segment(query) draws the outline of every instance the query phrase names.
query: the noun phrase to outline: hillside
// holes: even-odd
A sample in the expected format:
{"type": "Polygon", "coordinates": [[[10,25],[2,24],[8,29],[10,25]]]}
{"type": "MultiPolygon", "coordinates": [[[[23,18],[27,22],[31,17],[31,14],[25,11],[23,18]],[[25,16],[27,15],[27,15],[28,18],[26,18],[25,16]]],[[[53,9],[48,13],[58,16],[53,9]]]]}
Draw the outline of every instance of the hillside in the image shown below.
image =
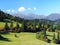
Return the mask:
{"type": "Polygon", "coordinates": [[[15,16],[11,15],[0,10],[0,21],[3,22],[8,22],[15,21],[22,22],[23,18],[22,18],[15,16]]]}
{"type": "Polygon", "coordinates": [[[60,19],[60,14],[58,13],[53,13],[48,16],[46,18],[50,20],[54,20],[52,21],[60,19]]]}

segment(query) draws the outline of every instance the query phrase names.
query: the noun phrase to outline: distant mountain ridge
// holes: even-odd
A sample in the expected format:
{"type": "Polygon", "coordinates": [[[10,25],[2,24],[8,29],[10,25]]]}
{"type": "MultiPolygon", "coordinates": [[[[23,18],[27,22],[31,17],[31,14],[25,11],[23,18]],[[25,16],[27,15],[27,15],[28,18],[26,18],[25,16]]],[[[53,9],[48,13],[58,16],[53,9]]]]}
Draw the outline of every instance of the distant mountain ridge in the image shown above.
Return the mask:
{"type": "Polygon", "coordinates": [[[34,13],[22,14],[21,13],[11,14],[11,15],[0,10],[0,21],[2,21],[6,19],[13,20],[19,20],[19,22],[21,18],[21,20],[25,19],[27,20],[38,19],[45,19],[53,21],[57,20],[55,21],[60,21],[60,14],[58,13],[53,13],[47,16],[43,15],[33,14],[34,13]]]}
{"type": "Polygon", "coordinates": [[[46,18],[50,20],[54,20],[52,21],[60,19],[60,14],[56,13],[53,13],[48,16],[46,18]]]}
{"type": "Polygon", "coordinates": [[[53,13],[47,16],[34,14],[32,13],[30,13],[26,15],[22,14],[15,14],[13,15],[18,16],[25,19],[45,19],[52,20],[52,21],[60,19],[60,14],[58,13],[53,13]]]}
{"type": "Polygon", "coordinates": [[[43,15],[32,14],[34,13],[30,13],[25,15],[23,14],[14,14],[16,17],[16,15],[22,18],[27,19],[45,19],[47,17],[43,15]]]}

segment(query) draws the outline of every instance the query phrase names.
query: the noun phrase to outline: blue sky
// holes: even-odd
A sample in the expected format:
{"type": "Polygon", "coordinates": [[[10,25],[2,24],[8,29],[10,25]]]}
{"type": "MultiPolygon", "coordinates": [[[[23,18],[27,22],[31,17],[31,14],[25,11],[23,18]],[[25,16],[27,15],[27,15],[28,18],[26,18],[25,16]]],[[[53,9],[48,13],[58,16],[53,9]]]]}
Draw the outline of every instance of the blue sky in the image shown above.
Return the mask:
{"type": "Polygon", "coordinates": [[[25,14],[32,13],[40,15],[48,15],[52,13],[60,13],[60,0],[0,0],[0,9],[4,11],[12,14],[13,13],[21,13],[25,14]]]}

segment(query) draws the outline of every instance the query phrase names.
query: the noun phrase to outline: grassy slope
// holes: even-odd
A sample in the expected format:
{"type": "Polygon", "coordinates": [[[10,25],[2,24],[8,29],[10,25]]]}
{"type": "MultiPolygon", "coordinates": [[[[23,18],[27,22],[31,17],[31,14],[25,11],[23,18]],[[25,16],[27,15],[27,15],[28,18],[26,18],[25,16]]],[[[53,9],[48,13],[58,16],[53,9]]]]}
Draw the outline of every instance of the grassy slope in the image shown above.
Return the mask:
{"type": "Polygon", "coordinates": [[[15,33],[11,33],[6,35],[2,35],[7,38],[8,38],[13,42],[10,42],[0,41],[0,45],[55,45],[57,44],[50,43],[50,44],[40,40],[36,39],[36,33],[31,33],[21,32],[23,33],[18,33],[20,34],[16,33],[19,37],[19,38],[14,37],[14,35],[15,33]]]}
{"type": "MultiPolygon", "coordinates": [[[[4,28],[5,24],[5,22],[0,22],[0,30],[4,28]]],[[[13,23],[14,27],[16,26],[16,22],[13,23]]],[[[8,23],[9,27],[11,23],[8,23]]],[[[18,24],[21,26],[22,26],[20,23],[18,24]]]]}
{"type": "Polygon", "coordinates": [[[5,24],[4,22],[0,22],[0,29],[3,29],[5,24]]]}

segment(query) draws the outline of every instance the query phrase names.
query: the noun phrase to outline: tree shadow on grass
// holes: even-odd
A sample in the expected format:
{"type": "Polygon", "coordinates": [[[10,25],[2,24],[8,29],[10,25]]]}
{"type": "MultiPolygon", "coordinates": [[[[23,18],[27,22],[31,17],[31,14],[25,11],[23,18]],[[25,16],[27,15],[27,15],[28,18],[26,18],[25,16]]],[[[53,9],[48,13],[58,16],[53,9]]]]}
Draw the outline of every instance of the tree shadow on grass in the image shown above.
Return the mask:
{"type": "Polygon", "coordinates": [[[9,40],[9,39],[4,37],[0,35],[0,40],[3,41],[11,42],[11,40],[9,40]]]}

